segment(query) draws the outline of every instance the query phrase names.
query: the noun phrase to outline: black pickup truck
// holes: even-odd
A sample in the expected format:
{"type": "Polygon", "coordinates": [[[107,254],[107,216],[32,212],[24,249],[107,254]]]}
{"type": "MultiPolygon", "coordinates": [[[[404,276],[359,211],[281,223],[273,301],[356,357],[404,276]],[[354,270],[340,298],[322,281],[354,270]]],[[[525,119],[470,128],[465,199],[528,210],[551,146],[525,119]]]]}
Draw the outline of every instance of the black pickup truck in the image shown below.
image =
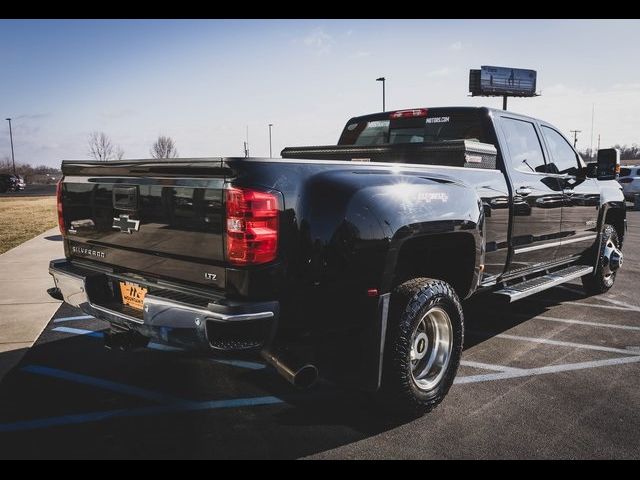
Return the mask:
{"type": "Polygon", "coordinates": [[[50,262],[56,287],[50,293],[111,324],[104,340],[109,348],[139,348],[151,339],[205,355],[241,357],[261,355],[292,383],[301,386],[312,384],[318,375],[337,383],[372,392],[393,410],[421,414],[438,405],[452,385],[462,353],[464,328],[462,300],[483,292],[511,302],[579,277],[588,293],[597,294],[611,289],[622,260],[621,247],[626,229],[625,204],[616,176],[617,162],[603,153],[596,164],[585,164],[564,136],[549,123],[510,112],[486,108],[452,107],[393,111],[352,118],[347,123],[337,145],[284,149],[281,158],[218,158],[100,162],[64,161],[58,191],[58,214],[66,258],[50,262]]]}

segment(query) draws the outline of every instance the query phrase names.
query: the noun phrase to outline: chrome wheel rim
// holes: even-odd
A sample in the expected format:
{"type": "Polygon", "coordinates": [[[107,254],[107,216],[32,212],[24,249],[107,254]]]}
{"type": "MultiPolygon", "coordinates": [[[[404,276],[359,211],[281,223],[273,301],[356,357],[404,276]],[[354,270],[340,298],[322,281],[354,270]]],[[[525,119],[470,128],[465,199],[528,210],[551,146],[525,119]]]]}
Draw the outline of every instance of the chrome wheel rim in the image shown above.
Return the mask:
{"type": "Polygon", "coordinates": [[[612,239],[608,239],[603,252],[603,272],[605,280],[610,280],[623,263],[623,254],[617,247],[612,239]]]}
{"type": "Polygon", "coordinates": [[[445,373],[450,360],[453,340],[453,335],[450,317],[445,310],[439,307],[433,307],[426,312],[418,323],[412,334],[410,356],[412,378],[417,387],[422,390],[431,390],[438,385],[445,373]]]}

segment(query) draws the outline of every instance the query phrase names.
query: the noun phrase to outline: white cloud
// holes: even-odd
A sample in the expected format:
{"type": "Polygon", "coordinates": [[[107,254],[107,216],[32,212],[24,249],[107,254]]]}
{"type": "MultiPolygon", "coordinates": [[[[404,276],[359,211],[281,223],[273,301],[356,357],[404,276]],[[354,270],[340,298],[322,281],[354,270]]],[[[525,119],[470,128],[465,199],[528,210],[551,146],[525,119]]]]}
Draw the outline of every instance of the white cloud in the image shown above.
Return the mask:
{"type": "Polygon", "coordinates": [[[315,50],[319,54],[328,54],[335,43],[335,41],[331,35],[326,33],[323,28],[319,27],[312,30],[308,35],[303,38],[303,42],[306,46],[315,50]]]}
{"type": "Polygon", "coordinates": [[[371,56],[371,52],[369,51],[357,51],[351,56],[357,58],[362,58],[371,56]]]}
{"type": "Polygon", "coordinates": [[[428,77],[442,77],[450,75],[452,73],[452,69],[448,67],[445,66],[428,72],[426,75],[428,77]]]}
{"type": "Polygon", "coordinates": [[[453,43],[447,47],[451,50],[462,50],[463,46],[463,44],[461,41],[457,41],[453,43]]]}

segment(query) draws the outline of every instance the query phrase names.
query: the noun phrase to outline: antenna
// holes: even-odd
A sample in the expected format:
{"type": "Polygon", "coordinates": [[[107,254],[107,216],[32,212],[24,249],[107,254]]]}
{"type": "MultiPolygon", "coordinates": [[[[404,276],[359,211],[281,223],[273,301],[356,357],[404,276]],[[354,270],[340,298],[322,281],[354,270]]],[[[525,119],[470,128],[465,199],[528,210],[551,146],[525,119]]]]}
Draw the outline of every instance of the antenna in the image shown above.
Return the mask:
{"type": "Polygon", "coordinates": [[[582,130],[570,130],[570,132],[574,134],[574,149],[576,148],[577,140],[577,134],[582,132],[580,131],[582,130]]]}
{"type": "Polygon", "coordinates": [[[244,143],[244,152],[245,158],[249,157],[250,156],[249,151],[249,133],[248,124],[246,127],[246,140],[244,143]]]}

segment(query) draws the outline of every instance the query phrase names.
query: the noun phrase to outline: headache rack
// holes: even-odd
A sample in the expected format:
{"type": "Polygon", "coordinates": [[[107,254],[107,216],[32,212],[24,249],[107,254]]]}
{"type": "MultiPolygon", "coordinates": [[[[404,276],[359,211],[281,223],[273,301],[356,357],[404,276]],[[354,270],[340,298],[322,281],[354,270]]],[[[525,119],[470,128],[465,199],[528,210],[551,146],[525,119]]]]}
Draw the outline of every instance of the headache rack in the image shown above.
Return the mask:
{"type": "Polygon", "coordinates": [[[282,158],[297,159],[314,159],[362,162],[385,162],[450,166],[486,169],[496,169],[496,163],[497,151],[494,145],[471,140],[460,139],[440,142],[415,143],[371,146],[356,146],[350,145],[287,147],[281,151],[282,158]]]}

